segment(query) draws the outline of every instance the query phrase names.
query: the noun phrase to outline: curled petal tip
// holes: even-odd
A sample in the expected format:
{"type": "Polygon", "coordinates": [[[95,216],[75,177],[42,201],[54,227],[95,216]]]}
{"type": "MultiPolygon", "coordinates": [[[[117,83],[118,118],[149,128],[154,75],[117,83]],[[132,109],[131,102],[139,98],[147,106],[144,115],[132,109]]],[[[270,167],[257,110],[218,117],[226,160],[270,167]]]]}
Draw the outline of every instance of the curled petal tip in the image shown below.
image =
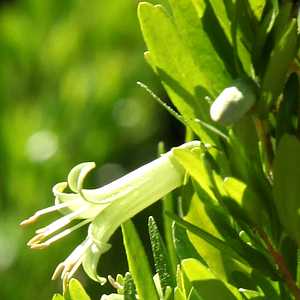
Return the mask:
{"type": "Polygon", "coordinates": [[[95,168],[96,164],[93,162],[84,162],[86,163],[82,163],[74,167],[70,172],[68,176],[68,185],[73,192],[78,193],[81,191],[84,180],[87,175],[91,170],[95,168]]]}
{"type": "Polygon", "coordinates": [[[67,182],[61,182],[56,184],[55,184],[52,189],[52,191],[54,195],[54,196],[58,196],[61,193],[67,188],[68,184],[67,182]]]}

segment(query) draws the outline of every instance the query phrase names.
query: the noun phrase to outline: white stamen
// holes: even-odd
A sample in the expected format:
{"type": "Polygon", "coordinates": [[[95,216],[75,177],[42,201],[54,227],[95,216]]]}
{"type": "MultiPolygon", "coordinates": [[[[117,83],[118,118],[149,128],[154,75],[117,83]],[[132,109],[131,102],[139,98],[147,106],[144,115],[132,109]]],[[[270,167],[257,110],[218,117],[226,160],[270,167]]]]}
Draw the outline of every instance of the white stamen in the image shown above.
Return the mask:
{"type": "Polygon", "coordinates": [[[65,266],[63,262],[61,263],[59,263],[54,272],[51,278],[51,280],[53,280],[57,279],[57,278],[61,273],[65,266]]]}
{"type": "Polygon", "coordinates": [[[36,233],[45,235],[44,236],[44,237],[48,236],[61,228],[66,226],[67,225],[78,216],[88,209],[89,207],[90,206],[85,206],[80,209],[69,214],[55,221],[49,225],[36,231],[36,233]]]}
{"type": "Polygon", "coordinates": [[[31,246],[31,248],[36,249],[42,249],[49,246],[50,245],[56,241],[68,235],[74,231],[87,224],[92,221],[89,219],[87,219],[80,222],[72,227],[65,230],[52,237],[46,241],[40,244],[35,244],[31,246]]]}
{"type": "Polygon", "coordinates": [[[48,207],[44,209],[42,209],[36,212],[30,217],[22,221],[20,224],[22,226],[28,225],[35,222],[39,217],[49,213],[54,212],[58,210],[69,206],[75,204],[81,200],[77,199],[75,200],[73,200],[65,202],[48,207]]]}
{"type": "Polygon", "coordinates": [[[110,284],[111,284],[113,288],[118,289],[123,289],[124,287],[119,283],[110,275],[108,275],[108,280],[110,284]]]}

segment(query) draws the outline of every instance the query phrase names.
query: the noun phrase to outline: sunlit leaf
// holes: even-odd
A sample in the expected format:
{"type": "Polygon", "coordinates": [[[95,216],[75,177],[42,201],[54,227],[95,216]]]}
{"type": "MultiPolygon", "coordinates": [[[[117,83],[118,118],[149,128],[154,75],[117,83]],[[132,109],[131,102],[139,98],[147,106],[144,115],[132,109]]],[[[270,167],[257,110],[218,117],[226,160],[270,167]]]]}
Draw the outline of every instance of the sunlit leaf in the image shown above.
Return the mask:
{"type": "Polygon", "coordinates": [[[243,299],[241,295],[236,288],[225,282],[216,278],[215,276],[210,270],[194,259],[187,259],[182,262],[182,266],[183,270],[193,286],[197,292],[204,300],[208,300],[212,299],[217,300],[239,300],[243,299]]]}
{"type": "Polygon", "coordinates": [[[152,274],[150,266],[142,243],[140,239],[132,221],[128,221],[122,225],[122,232],[129,268],[135,283],[138,295],[143,299],[158,299],[158,297],[154,283],[152,278],[152,274]],[[143,274],[143,276],[140,275],[143,274]]]}
{"type": "Polygon", "coordinates": [[[278,214],[281,222],[288,234],[300,245],[300,216],[299,214],[300,204],[299,200],[300,188],[299,180],[300,176],[300,155],[299,157],[300,149],[300,142],[295,136],[285,135],[281,139],[276,154],[274,166],[274,198],[278,214]]]}
{"type": "Polygon", "coordinates": [[[160,285],[163,292],[164,293],[167,286],[174,287],[175,285],[175,274],[172,274],[172,269],[171,271],[169,257],[162,239],[159,232],[155,221],[153,217],[149,217],[148,222],[149,235],[151,244],[155,267],[156,271],[158,274],[160,281],[160,285]]]}
{"type": "Polygon", "coordinates": [[[52,298],[52,300],[65,300],[65,299],[62,295],[58,294],[54,294],[52,298]]]}
{"type": "Polygon", "coordinates": [[[261,103],[259,104],[259,108],[261,113],[266,113],[266,111],[277,99],[277,98],[282,91],[286,78],[289,66],[289,65],[293,60],[298,50],[298,45],[297,24],[296,20],[291,20],[285,27],[283,33],[278,41],[275,46],[271,54],[266,71],[263,78],[262,84],[261,103]]]}
{"type": "Polygon", "coordinates": [[[79,281],[75,279],[71,279],[69,283],[68,290],[67,294],[70,299],[71,300],[90,300],[90,298],[87,294],[79,281]]]}

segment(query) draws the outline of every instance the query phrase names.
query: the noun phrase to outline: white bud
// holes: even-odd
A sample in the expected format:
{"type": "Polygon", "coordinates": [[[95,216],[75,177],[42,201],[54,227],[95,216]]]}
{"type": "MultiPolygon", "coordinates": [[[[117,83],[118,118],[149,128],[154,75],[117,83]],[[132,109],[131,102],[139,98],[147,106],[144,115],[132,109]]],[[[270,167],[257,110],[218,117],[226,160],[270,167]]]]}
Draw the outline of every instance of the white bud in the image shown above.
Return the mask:
{"type": "Polygon", "coordinates": [[[210,115],[212,120],[226,126],[236,122],[244,116],[254,104],[256,100],[256,96],[254,90],[252,86],[244,82],[238,81],[235,85],[224,89],[216,99],[212,105],[210,109],[210,115]]]}

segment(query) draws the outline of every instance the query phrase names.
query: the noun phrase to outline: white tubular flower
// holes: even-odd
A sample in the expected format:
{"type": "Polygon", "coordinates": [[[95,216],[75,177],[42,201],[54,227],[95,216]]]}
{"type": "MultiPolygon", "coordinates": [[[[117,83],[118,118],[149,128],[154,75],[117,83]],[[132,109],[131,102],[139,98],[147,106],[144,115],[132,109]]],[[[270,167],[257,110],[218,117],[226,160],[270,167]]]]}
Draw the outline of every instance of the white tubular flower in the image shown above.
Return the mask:
{"type": "MultiPolygon", "coordinates": [[[[20,223],[24,225],[33,223],[42,215],[59,210],[64,216],[45,227],[37,230],[35,236],[27,243],[32,249],[41,249],[64,237],[80,227],[90,223],[87,237],[68,257],[65,261],[59,264],[51,278],[56,279],[59,275],[66,284],[81,264],[88,275],[94,280],[104,284],[106,279],[97,275],[97,267],[100,256],[110,248],[109,239],[118,227],[123,223],[170,192],[183,184],[186,170],[175,160],[173,153],[173,149],[155,160],[120,178],[105,186],[95,189],[83,189],[83,183],[86,176],[96,165],[91,162],[79,164],[70,171],[67,182],[59,183],[52,188],[55,196],[55,205],[38,211],[31,217],[20,223]],[[68,193],[64,192],[67,186],[72,192],[68,193]],[[76,219],[80,220],[75,224],[71,225],[76,219]]],[[[177,147],[192,151],[200,146],[200,141],[193,141],[177,147]]]]}

